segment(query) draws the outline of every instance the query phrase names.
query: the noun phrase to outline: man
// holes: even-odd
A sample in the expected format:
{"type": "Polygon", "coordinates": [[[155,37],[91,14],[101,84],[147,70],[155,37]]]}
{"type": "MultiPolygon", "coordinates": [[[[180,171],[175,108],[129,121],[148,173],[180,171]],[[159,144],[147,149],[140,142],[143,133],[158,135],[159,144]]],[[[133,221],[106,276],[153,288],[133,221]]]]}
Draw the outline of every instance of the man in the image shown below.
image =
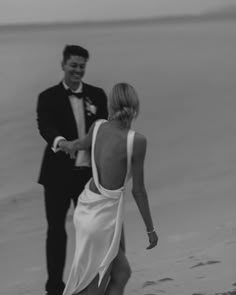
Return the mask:
{"type": "Polygon", "coordinates": [[[45,208],[48,228],[46,242],[46,257],[48,277],[46,284],[46,289],[47,295],[61,295],[64,289],[63,272],[65,264],[66,252],[66,243],[67,237],[65,227],[66,216],[72,200],[76,206],[78,196],[82,191],[85,185],[92,175],[89,155],[84,152],[79,152],[77,156],[76,160],[72,159],[64,151],[67,142],[85,135],[94,121],[100,118],[107,118],[107,100],[105,92],[100,88],[84,83],[82,79],[85,73],[87,62],[89,58],[89,52],[85,49],[79,46],[73,45],[67,45],[64,49],[63,53],[62,68],[64,72],[64,79],[58,84],[40,93],[37,105],[37,118],[38,126],[41,136],[46,140],[47,144],[44,154],[38,182],[44,186],[45,208]]]}

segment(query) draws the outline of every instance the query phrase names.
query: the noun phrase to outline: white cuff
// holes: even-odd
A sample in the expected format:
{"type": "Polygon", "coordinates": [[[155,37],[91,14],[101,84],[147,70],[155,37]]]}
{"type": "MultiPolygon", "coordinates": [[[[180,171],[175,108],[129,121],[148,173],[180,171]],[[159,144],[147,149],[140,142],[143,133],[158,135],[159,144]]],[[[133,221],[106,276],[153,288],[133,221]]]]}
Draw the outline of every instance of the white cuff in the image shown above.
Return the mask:
{"type": "Polygon", "coordinates": [[[66,140],[64,137],[60,136],[59,136],[55,138],[52,146],[52,149],[55,153],[61,150],[58,146],[57,146],[59,141],[63,139],[66,140]]]}

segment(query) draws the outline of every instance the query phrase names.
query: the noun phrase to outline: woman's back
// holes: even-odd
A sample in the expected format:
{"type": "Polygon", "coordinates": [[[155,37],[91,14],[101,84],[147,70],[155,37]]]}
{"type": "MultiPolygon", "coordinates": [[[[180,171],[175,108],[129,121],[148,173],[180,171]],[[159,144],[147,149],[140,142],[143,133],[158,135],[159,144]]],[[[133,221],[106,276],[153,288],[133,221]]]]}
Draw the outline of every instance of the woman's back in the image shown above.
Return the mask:
{"type": "Polygon", "coordinates": [[[95,164],[97,169],[99,181],[100,185],[106,189],[111,190],[115,190],[121,188],[124,184],[127,172],[127,141],[128,129],[122,129],[118,128],[110,122],[105,122],[99,127],[98,131],[94,145],[94,156],[95,164]]]}

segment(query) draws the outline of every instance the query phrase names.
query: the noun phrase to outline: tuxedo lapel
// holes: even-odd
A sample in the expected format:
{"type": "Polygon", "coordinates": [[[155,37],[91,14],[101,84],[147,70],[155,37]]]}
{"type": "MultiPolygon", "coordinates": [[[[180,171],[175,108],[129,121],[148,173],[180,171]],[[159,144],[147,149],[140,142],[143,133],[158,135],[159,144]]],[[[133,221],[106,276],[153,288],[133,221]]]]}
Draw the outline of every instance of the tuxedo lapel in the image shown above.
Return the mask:
{"type": "Polygon", "coordinates": [[[83,85],[83,102],[84,110],[85,126],[85,130],[88,130],[88,123],[89,119],[90,119],[86,110],[86,100],[89,98],[90,94],[88,90],[88,88],[86,84],[84,82],[83,85]]]}

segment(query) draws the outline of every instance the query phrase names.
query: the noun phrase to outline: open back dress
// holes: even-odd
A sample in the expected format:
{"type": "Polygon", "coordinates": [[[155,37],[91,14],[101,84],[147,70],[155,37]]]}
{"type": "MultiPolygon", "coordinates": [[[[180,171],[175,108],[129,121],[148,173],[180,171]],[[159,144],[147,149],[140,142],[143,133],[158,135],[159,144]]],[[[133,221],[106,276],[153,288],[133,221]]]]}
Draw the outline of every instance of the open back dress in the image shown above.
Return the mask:
{"type": "Polygon", "coordinates": [[[119,250],[124,211],[124,195],[125,185],[131,176],[131,161],[133,149],[134,134],[134,130],[129,130],[127,136],[127,168],[125,180],[123,186],[115,190],[109,190],[105,188],[100,184],[95,160],[94,151],[97,133],[99,128],[107,120],[98,120],[95,124],[93,132],[91,154],[93,179],[99,193],[96,193],[90,190],[90,183],[92,179],[89,180],[80,196],[79,196],[77,205],[75,209],[73,218],[75,229],[75,240],[76,244],[73,262],[66,285],[64,290],[63,295],[71,295],[79,293],[89,285],[98,274],[99,276],[98,286],[99,286],[109,266],[117,255],[119,250]]]}

